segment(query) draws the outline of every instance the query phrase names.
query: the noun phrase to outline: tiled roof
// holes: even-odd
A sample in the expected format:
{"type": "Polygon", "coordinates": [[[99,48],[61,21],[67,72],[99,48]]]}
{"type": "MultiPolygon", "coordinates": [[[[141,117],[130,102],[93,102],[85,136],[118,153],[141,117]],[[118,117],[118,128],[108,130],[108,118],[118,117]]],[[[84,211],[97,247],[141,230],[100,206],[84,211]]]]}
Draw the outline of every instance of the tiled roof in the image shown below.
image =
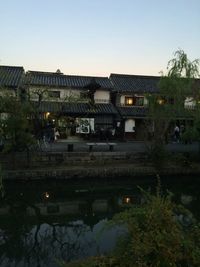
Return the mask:
{"type": "Polygon", "coordinates": [[[3,87],[18,87],[23,76],[24,71],[23,67],[7,66],[2,66],[1,64],[0,69],[0,86],[3,87]]]}
{"type": "MultiPolygon", "coordinates": [[[[122,118],[144,118],[150,115],[149,113],[148,115],[148,108],[146,107],[117,107],[117,109],[122,118]]],[[[191,119],[193,116],[193,110],[182,110],[180,111],[175,111],[175,115],[177,119],[191,119]]]]}
{"type": "MultiPolygon", "coordinates": [[[[65,113],[71,115],[75,114],[79,115],[80,114],[85,115],[89,115],[89,114],[93,115],[98,114],[96,115],[107,114],[113,114],[113,115],[117,114],[117,110],[115,108],[112,104],[99,104],[91,105],[87,103],[71,103],[57,102],[43,101],[45,102],[41,102],[38,108],[40,112],[46,112],[65,113]]],[[[33,103],[36,107],[38,103],[37,102],[33,102],[33,103]]]]}
{"type": "Polygon", "coordinates": [[[147,108],[143,107],[117,107],[117,109],[121,116],[125,118],[128,117],[137,117],[141,118],[146,117],[148,110],[147,108]]]}
{"type": "Polygon", "coordinates": [[[160,77],[158,76],[151,76],[133,75],[115,74],[111,74],[110,77],[110,79],[112,82],[115,90],[119,92],[124,92],[143,93],[149,93],[158,92],[158,83],[160,79],[160,77]]]}
{"type": "Polygon", "coordinates": [[[77,88],[83,88],[87,86],[95,79],[95,82],[100,85],[101,88],[108,89],[112,89],[113,87],[112,83],[111,82],[108,77],[100,77],[84,76],[68,75],[64,75],[61,73],[44,72],[32,71],[28,71],[26,74],[26,83],[31,85],[48,86],[62,87],[77,88]]]}

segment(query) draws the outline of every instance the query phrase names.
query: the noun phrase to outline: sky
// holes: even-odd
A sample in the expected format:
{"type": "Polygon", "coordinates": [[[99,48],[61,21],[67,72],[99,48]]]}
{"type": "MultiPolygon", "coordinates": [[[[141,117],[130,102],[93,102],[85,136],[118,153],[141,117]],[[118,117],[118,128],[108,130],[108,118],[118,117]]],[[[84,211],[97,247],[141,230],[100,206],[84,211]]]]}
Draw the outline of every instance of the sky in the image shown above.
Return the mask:
{"type": "Polygon", "coordinates": [[[200,58],[200,0],[5,0],[0,0],[0,65],[23,66],[25,70],[50,71],[54,72],[59,69],[66,74],[75,75],[108,76],[112,73],[148,75],[160,75],[160,70],[165,72],[168,61],[173,57],[173,53],[179,49],[183,49],[191,60],[200,58]]]}

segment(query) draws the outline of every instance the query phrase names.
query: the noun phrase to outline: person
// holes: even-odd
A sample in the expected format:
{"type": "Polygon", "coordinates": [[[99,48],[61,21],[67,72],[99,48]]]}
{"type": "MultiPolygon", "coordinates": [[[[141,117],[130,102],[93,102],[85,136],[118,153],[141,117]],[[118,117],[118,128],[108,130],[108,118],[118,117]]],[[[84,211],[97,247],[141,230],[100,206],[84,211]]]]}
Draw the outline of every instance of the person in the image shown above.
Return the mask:
{"type": "Polygon", "coordinates": [[[55,141],[57,141],[60,136],[58,129],[55,129],[55,136],[54,134],[55,138],[55,141]]]}
{"type": "Polygon", "coordinates": [[[112,136],[114,139],[116,129],[114,128],[112,128],[111,131],[112,136]]]}
{"type": "Polygon", "coordinates": [[[180,138],[180,127],[179,129],[178,125],[175,125],[174,132],[175,141],[178,142],[179,142],[180,138]]]}

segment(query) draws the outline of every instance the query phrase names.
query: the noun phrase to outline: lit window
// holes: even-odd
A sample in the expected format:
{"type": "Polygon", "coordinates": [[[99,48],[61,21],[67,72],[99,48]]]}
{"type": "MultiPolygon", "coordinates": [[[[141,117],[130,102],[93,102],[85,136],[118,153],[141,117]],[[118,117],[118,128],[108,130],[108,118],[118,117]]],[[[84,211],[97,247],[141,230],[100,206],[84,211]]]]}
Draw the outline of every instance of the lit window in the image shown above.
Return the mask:
{"type": "Polygon", "coordinates": [[[138,97],[134,96],[136,97],[125,97],[125,105],[130,106],[144,106],[144,97],[138,97]]]}
{"type": "Polygon", "coordinates": [[[129,197],[123,197],[123,201],[122,199],[123,203],[124,204],[131,204],[131,198],[129,197]]]}
{"type": "Polygon", "coordinates": [[[133,102],[133,97],[125,97],[125,105],[133,105],[134,101],[133,102]]]}

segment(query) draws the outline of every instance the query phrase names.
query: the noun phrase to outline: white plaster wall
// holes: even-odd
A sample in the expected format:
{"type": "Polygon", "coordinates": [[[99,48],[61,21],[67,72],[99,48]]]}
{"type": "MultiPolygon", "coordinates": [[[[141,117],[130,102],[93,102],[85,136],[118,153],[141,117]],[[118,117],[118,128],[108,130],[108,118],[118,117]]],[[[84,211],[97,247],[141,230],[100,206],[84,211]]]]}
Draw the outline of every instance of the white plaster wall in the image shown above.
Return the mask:
{"type": "Polygon", "coordinates": [[[97,90],[94,95],[94,98],[95,102],[99,102],[106,103],[110,101],[110,92],[108,91],[101,90],[97,90]]]}
{"type": "MultiPolygon", "coordinates": [[[[29,94],[30,100],[37,101],[38,101],[38,95],[34,92],[43,92],[45,90],[45,86],[44,88],[42,87],[29,87],[29,94]]],[[[47,94],[45,93],[43,93],[43,100],[47,100],[47,94]]]]}
{"type": "MultiPolygon", "coordinates": [[[[123,105],[125,104],[125,95],[122,95],[121,94],[120,100],[120,104],[123,105]]],[[[132,96],[130,95],[126,95],[127,96],[132,96]]]]}
{"type": "Polygon", "coordinates": [[[145,96],[144,98],[144,106],[147,106],[148,104],[148,100],[145,96]]]}
{"type": "Polygon", "coordinates": [[[186,107],[184,108],[191,108],[195,106],[196,104],[195,100],[191,97],[187,97],[185,100],[184,106],[186,107]]]}
{"type": "Polygon", "coordinates": [[[134,130],[135,124],[135,120],[133,119],[127,119],[125,122],[125,132],[135,132],[135,128],[134,130]]]}
{"type": "Polygon", "coordinates": [[[80,97],[80,92],[81,94],[82,90],[75,89],[77,90],[73,89],[65,89],[61,91],[61,98],[63,98],[63,99],[70,96],[79,97],[80,97]]]}
{"type": "Polygon", "coordinates": [[[1,89],[0,92],[0,96],[11,96],[16,97],[16,91],[11,89],[10,90],[8,89],[1,89]]]}
{"type": "MultiPolygon", "coordinates": [[[[85,90],[75,89],[71,89],[53,88],[47,88],[46,90],[49,91],[60,91],[60,98],[52,98],[48,96],[48,93],[44,93],[43,98],[43,100],[50,101],[67,101],[67,99],[69,96],[80,97],[80,93],[83,92],[85,92],[85,90]]],[[[102,103],[108,103],[110,100],[110,92],[108,91],[101,90],[97,90],[94,95],[95,102],[102,103]]],[[[39,87],[31,87],[30,89],[29,87],[29,92],[31,100],[36,101],[38,101],[38,97],[36,93],[35,95],[34,92],[45,90],[45,88],[39,87]]]]}
{"type": "MultiPolygon", "coordinates": [[[[47,91],[60,91],[60,98],[52,98],[48,96],[48,93],[44,93],[43,98],[43,100],[54,101],[62,101],[67,100],[68,97],[71,96],[79,97],[80,95],[81,90],[68,89],[56,88],[48,88],[47,91]]],[[[37,94],[34,94],[34,92],[45,90],[45,88],[37,87],[32,87],[28,89],[30,90],[29,91],[31,100],[36,101],[38,100],[38,98],[37,94]]]]}

